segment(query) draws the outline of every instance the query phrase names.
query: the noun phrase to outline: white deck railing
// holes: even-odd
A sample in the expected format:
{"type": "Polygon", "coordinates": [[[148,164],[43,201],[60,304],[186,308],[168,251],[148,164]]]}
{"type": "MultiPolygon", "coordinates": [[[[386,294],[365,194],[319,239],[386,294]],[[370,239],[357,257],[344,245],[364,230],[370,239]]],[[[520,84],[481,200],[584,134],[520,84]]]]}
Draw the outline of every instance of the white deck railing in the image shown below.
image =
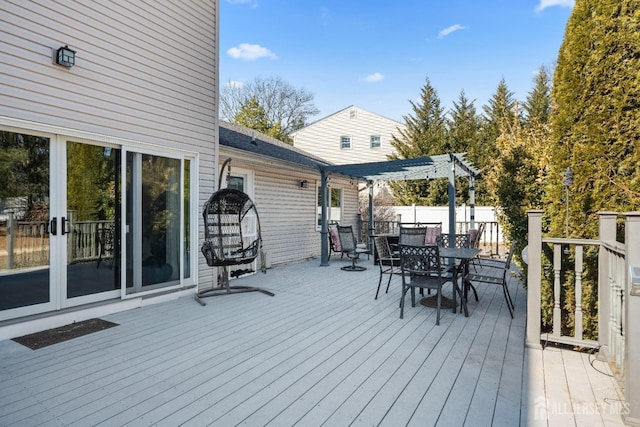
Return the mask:
{"type": "Polygon", "coordinates": [[[583,296],[582,277],[585,265],[583,259],[585,246],[599,246],[600,242],[595,240],[575,239],[542,238],[542,242],[551,245],[553,249],[553,260],[552,264],[553,276],[553,319],[552,326],[553,330],[551,334],[542,334],[545,341],[595,348],[599,346],[597,341],[583,338],[583,309],[582,304],[583,296]],[[574,321],[573,335],[563,335],[562,330],[562,307],[561,294],[563,296],[561,278],[568,270],[562,266],[563,255],[573,255],[573,266],[575,309],[573,313],[574,321]]]}
{"type": "Polygon", "coordinates": [[[532,348],[542,348],[541,341],[548,341],[599,349],[599,357],[608,362],[615,377],[624,385],[625,403],[630,411],[624,418],[630,425],[640,425],[640,285],[632,287],[630,270],[640,265],[640,212],[624,213],[624,244],[616,240],[618,213],[602,212],[599,219],[599,239],[595,240],[542,237],[542,211],[528,211],[528,227],[527,316],[526,345],[532,348]],[[596,340],[583,339],[583,328],[582,285],[584,268],[583,255],[587,246],[598,246],[597,279],[598,305],[598,323],[596,340]],[[552,275],[553,302],[552,333],[541,333],[542,308],[543,248],[545,244],[553,246],[552,275]],[[570,336],[562,334],[562,308],[563,282],[573,284],[575,289],[574,328],[570,336]],[[573,256],[573,270],[569,271],[563,263],[566,251],[573,256]],[[562,279],[573,276],[573,283],[562,279]]]}
{"type": "MultiPolygon", "coordinates": [[[[45,265],[49,264],[49,236],[48,221],[17,221],[11,215],[5,229],[5,246],[0,248],[0,269],[14,269],[45,265]]],[[[96,261],[100,256],[99,235],[101,229],[111,227],[113,221],[106,220],[86,221],[72,221],[64,226],[68,227],[67,238],[67,259],[70,263],[86,261],[96,261]]]]}

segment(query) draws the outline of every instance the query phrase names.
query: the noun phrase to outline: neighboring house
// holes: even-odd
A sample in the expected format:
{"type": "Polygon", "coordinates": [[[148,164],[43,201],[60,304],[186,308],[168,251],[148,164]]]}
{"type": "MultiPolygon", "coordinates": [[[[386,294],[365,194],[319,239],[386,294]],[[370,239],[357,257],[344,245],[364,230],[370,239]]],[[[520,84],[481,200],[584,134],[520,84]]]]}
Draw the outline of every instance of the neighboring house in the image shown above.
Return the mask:
{"type": "Polygon", "coordinates": [[[296,131],[293,135],[294,146],[305,151],[335,164],[349,164],[369,162],[384,161],[394,152],[391,142],[393,134],[399,138],[399,130],[406,127],[401,123],[365,110],[356,106],[350,106],[296,131]]]}
{"type": "Polygon", "coordinates": [[[39,0],[30,2],[0,2],[2,21],[0,52],[0,146],[0,184],[3,200],[29,198],[27,213],[9,212],[5,221],[0,222],[0,339],[190,293],[195,293],[198,285],[212,283],[215,273],[200,254],[203,232],[201,208],[213,191],[218,142],[217,120],[219,11],[218,1],[200,2],[64,2],[39,0]],[[56,63],[57,51],[66,46],[76,54],[73,64],[65,57],[56,63]]]}
{"type": "MultiPolygon", "coordinates": [[[[256,204],[260,220],[265,256],[268,266],[320,256],[320,239],[319,214],[320,168],[330,163],[285,143],[248,128],[220,121],[220,167],[227,158],[231,158],[230,173],[223,171],[223,188],[226,180],[224,176],[229,175],[232,183],[248,194],[256,204]]],[[[358,185],[354,180],[333,174],[329,184],[332,197],[331,219],[356,227],[358,223],[358,185]]]]}

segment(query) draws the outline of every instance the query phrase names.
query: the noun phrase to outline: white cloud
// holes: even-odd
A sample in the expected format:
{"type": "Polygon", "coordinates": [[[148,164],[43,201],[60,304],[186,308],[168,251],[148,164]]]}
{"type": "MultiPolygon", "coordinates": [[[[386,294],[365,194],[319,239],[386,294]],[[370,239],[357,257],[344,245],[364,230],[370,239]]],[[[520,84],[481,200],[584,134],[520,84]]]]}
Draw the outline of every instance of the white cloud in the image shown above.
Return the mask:
{"type": "Polygon", "coordinates": [[[380,81],[384,79],[384,76],[380,73],[376,72],[367,76],[364,78],[363,79],[364,82],[371,83],[380,81]]]}
{"type": "Polygon", "coordinates": [[[253,44],[243,43],[236,47],[230,48],[226,53],[235,59],[240,59],[250,61],[262,58],[277,59],[277,56],[268,49],[259,45],[253,44]]]}
{"type": "Polygon", "coordinates": [[[438,39],[440,39],[456,31],[463,30],[468,28],[459,24],[456,24],[442,30],[438,33],[438,39]]]}
{"type": "Polygon", "coordinates": [[[224,84],[226,85],[224,86],[234,89],[241,89],[244,85],[244,83],[242,82],[231,80],[230,80],[224,84]]]}
{"type": "Polygon", "coordinates": [[[540,0],[540,4],[535,8],[536,12],[540,12],[545,9],[550,7],[557,6],[573,8],[575,1],[573,0],[540,0]]]}

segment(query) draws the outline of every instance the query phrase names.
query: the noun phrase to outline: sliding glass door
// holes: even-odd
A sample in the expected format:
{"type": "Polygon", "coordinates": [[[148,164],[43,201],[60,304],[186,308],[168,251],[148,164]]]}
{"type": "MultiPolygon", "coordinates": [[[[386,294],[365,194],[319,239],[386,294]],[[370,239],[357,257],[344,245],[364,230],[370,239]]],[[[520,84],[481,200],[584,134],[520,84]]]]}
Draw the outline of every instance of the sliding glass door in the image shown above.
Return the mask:
{"type": "Polygon", "coordinates": [[[5,127],[0,129],[0,320],[61,309],[179,285],[190,279],[194,268],[191,252],[191,177],[192,158],[138,152],[123,146],[50,134],[42,134],[5,127]]]}
{"type": "Polygon", "coordinates": [[[182,269],[188,268],[188,248],[188,239],[181,238],[182,233],[186,233],[183,216],[185,211],[183,204],[189,202],[188,196],[181,190],[189,188],[188,174],[182,172],[189,166],[179,159],[149,154],[129,152],[127,156],[126,169],[126,222],[127,226],[126,243],[127,293],[134,293],[177,284],[180,280],[182,269]]]}
{"type": "Polygon", "coordinates": [[[63,228],[66,246],[66,299],[78,299],[73,304],[95,299],[88,296],[108,292],[108,297],[118,297],[120,287],[120,236],[121,232],[120,209],[121,150],[115,147],[95,145],[73,141],[66,141],[66,207],[63,228]]]}
{"type": "Polygon", "coordinates": [[[5,130],[0,130],[0,320],[9,317],[6,313],[11,310],[20,313],[28,313],[52,307],[54,298],[52,294],[50,273],[51,233],[57,234],[57,223],[50,220],[50,176],[51,142],[50,138],[34,134],[5,130]]]}

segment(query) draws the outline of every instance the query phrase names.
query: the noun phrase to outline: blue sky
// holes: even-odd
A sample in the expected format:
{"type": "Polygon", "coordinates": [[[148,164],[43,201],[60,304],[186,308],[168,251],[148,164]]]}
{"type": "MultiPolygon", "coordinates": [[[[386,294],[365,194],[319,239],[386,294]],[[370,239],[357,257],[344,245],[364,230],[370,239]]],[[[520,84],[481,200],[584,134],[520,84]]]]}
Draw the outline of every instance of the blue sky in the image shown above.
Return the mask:
{"type": "Polygon", "coordinates": [[[533,81],[540,66],[554,66],[574,0],[341,0],[220,0],[220,84],[244,84],[256,78],[279,77],[295,87],[310,90],[321,113],[310,120],[314,121],[353,105],[402,122],[402,117],[413,113],[409,101],[418,101],[427,78],[436,90],[446,111],[450,109],[462,89],[480,113],[503,77],[517,100],[524,101],[533,87],[533,81]]]}

